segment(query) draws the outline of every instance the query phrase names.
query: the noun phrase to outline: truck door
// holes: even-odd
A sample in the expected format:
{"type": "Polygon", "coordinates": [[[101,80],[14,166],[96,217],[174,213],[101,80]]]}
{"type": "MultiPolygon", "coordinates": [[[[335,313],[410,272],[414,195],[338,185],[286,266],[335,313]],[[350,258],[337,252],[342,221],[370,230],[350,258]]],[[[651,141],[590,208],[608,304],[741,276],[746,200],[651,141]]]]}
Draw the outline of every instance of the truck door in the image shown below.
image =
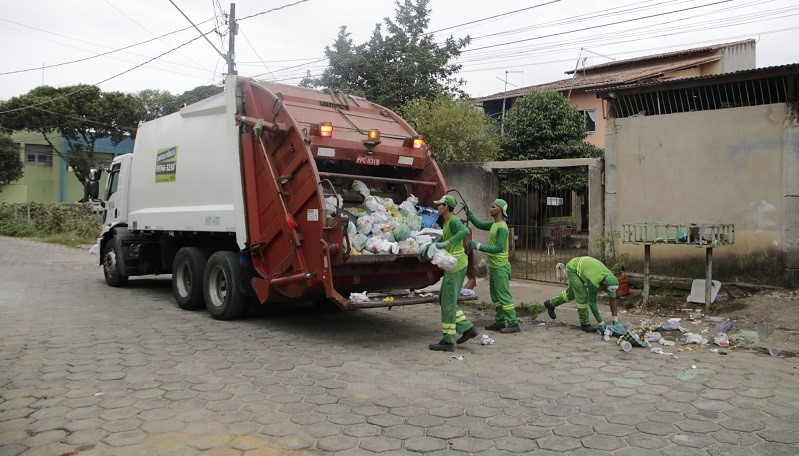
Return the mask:
{"type": "Polygon", "coordinates": [[[128,214],[128,187],[130,168],[132,161],[130,156],[119,156],[112,164],[103,198],[106,202],[106,213],[105,220],[106,224],[112,224],[116,222],[126,222],[128,214]]]}

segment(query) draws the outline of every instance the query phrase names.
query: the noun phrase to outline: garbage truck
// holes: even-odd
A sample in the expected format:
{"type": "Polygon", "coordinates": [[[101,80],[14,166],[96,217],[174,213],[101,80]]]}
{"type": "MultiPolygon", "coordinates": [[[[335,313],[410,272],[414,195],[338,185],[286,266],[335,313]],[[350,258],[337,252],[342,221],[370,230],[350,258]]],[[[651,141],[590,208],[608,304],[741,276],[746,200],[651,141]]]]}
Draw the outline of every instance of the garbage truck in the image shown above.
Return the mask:
{"type": "Polygon", "coordinates": [[[443,273],[435,265],[417,259],[419,241],[405,235],[430,229],[435,237],[433,202],[447,191],[442,174],[423,138],[399,114],[365,99],[335,90],[313,90],[232,75],[226,78],[224,92],[138,126],[133,153],[119,156],[112,161],[104,194],[105,215],[103,228],[95,246],[107,285],[121,288],[132,276],[171,274],[174,296],[181,309],[207,308],[215,319],[228,320],[241,317],[250,304],[298,302],[333,303],[341,309],[393,306],[433,301],[437,297],[417,291],[436,283],[443,273]],[[350,299],[353,294],[365,295],[367,299],[350,299]]]}

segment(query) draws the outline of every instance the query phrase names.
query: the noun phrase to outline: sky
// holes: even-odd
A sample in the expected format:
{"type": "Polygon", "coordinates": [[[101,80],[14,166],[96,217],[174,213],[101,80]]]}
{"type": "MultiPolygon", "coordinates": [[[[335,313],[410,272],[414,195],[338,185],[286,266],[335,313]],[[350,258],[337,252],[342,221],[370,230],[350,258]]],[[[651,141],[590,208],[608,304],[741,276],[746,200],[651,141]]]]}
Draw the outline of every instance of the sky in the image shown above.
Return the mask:
{"type": "MultiPolygon", "coordinates": [[[[461,88],[473,98],[567,78],[566,72],[578,67],[747,39],[756,39],[756,66],[761,67],[799,63],[799,4],[796,0],[549,0],[523,1],[429,0],[430,20],[427,28],[439,43],[449,36],[473,39],[456,62],[463,66],[459,75],[467,83],[461,88]]],[[[146,89],[165,90],[177,95],[200,85],[220,83],[228,67],[219,53],[227,53],[228,39],[225,18],[232,3],[212,0],[31,0],[6,3],[0,14],[0,42],[4,43],[0,65],[0,101],[21,95],[42,84],[59,87],[82,83],[99,85],[103,91],[137,92],[146,89]],[[192,23],[205,33],[217,28],[203,39],[192,23]]],[[[235,39],[235,58],[238,74],[296,85],[307,71],[316,76],[325,69],[324,49],[333,43],[341,26],[346,26],[355,45],[368,40],[376,25],[395,15],[395,0],[237,0],[234,7],[240,30],[235,39]]]]}

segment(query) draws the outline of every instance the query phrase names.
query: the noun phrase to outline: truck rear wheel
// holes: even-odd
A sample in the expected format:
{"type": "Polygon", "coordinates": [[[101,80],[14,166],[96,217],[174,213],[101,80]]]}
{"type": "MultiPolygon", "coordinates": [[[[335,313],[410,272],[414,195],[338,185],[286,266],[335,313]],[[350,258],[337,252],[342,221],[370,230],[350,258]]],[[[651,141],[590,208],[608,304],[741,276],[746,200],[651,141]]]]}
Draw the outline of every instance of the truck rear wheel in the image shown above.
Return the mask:
{"type": "Polygon", "coordinates": [[[195,310],[201,308],[205,305],[205,300],[203,290],[203,278],[206,265],[208,258],[207,254],[197,247],[184,247],[179,250],[175,256],[172,268],[172,287],[176,302],[181,309],[188,310],[195,310]]]}
{"type": "Polygon", "coordinates": [[[213,318],[220,320],[233,320],[242,316],[247,307],[247,299],[241,291],[242,281],[242,273],[237,254],[229,251],[219,251],[210,256],[205,269],[203,285],[206,307],[213,318]]]}
{"type": "Polygon", "coordinates": [[[116,287],[122,287],[128,282],[128,276],[121,274],[118,259],[122,253],[118,251],[115,240],[112,238],[106,242],[103,253],[103,270],[106,282],[109,286],[116,287]]]}

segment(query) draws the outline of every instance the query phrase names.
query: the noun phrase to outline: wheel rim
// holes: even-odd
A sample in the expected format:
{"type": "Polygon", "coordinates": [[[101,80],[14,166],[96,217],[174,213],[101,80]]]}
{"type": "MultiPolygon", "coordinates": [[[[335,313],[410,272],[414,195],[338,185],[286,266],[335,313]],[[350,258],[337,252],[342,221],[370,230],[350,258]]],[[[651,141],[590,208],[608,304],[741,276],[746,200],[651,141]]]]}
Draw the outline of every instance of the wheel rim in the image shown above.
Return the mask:
{"type": "Polygon", "coordinates": [[[191,288],[192,290],[192,277],[191,272],[186,262],[181,262],[178,266],[176,273],[176,284],[178,293],[182,297],[187,297],[190,293],[191,288]]]}
{"type": "Polygon", "coordinates": [[[215,267],[209,277],[209,297],[212,305],[216,307],[223,307],[227,293],[227,279],[224,272],[221,267],[215,267]]]}
{"type": "Polygon", "coordinates": [[[106,253],[104,265],[106,274],[110,276],[114,274],[117,268],[117,264],[116,253],[114,249],[111,249],[106,253]]]}

